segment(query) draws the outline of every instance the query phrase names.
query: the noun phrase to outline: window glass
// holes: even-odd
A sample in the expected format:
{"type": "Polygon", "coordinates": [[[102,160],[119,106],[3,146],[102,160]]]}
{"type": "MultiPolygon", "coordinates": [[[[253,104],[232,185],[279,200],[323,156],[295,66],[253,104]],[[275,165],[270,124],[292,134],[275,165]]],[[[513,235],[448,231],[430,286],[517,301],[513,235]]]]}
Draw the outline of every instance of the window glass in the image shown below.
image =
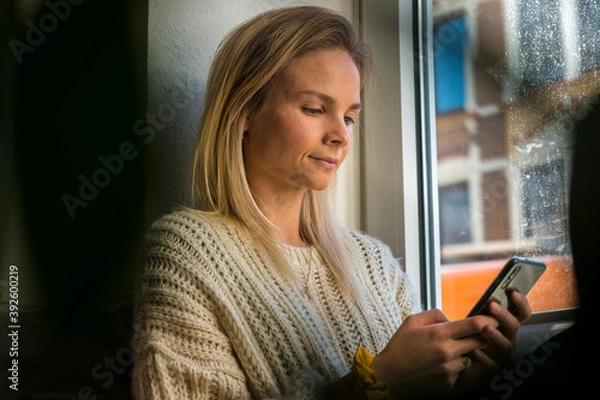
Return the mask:
{"type": "Polygon", "coordinates": [[[569,184],[571,177],[573,123],[589,111],[600,90],[600,1],[567,0],[485,0],[479,1],[433,0],[434,41],[433,46],[436,105],[435,125],[437,149],[437,176],[440,238],[442,309],[451,319],[464,317],[508,258],[514,255],[540,259],[548,265],[547,271],[528,296],[534,311],[554,310],[578,306],[568,235],[569,184]]]}

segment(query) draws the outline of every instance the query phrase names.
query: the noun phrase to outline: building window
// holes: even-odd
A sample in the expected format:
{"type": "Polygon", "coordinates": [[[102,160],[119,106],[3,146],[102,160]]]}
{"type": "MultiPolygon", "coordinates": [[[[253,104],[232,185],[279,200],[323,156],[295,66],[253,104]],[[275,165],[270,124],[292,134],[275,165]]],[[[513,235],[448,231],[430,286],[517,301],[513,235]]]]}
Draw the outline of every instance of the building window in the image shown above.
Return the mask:
{"type": "Polygon", "coordinates": [[[600,70],[600,30],[598,26],[598,21],[600,21],[600,8],[597,1],[578,1],[577,16],[579,23],[579,39],[581,47],[581,68],[582,72],[587,72],[600,70]]]}
{"type": "Polygon", "coordinates": [[[440,223],[442,235],[441,240],[442,245],[446,245],[471,242],[471,226],[469,210],[469,196],[468,183],[461,183],[440,188],[439,191],[440,215],[440,223]]]}
{"type": "Polygon", "coordinates": [[[436,93],[436,106],[437,112],[445,113],[457,110],[463,109],[465,105],[465,49],[467,34],[467,26],[465,18],[459,18],[443,22],[435,26],[434,37],[434,49],[436,60],[436,82],[438,82],[435,89],[436,93]]]}
{"type": "Polygon", "coordinates": [[[567,219],[566,198],[564,176],[564,164],[562,159],[552,162],[546,163],[522,170],[521,175],[523,194],[523,218],[524,224],[523,237],[535,239],[536,247],[549,254],[561,254],[568,253],[567,226],[567,219]]]}
{"type": "Polygon", "coordinates": [[[553,81],[559,81],[564,77],[566,60],[563,47],[564,39],[564,32],[561,28],[560,0],[527,0],[520,3],[517,9],[517,18],[519,29],[517,34],[520,51],[519,64],[523,75],[521,84],[525,87],[547,83],[553,81]]]}

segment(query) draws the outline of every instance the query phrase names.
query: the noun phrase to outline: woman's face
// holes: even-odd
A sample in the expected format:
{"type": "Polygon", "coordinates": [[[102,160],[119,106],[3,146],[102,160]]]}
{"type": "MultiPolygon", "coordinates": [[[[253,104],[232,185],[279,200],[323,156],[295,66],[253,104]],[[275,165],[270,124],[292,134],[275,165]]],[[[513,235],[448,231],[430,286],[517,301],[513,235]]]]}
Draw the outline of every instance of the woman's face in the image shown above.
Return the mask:
{"type": "Polygon", "coordinates": [[[250,185],[255,193],[265,201],[267,196],[287,193],[294,191],[304,193],[305,189],[322,190],[327,188],[334,173],[345,158],[349,149],[354,121],[360,110],[360,77],[358,69],[349,54],[343,50],[324,50],[315,52],[292,61],[274,81],[272,89],[261,108],[246,121],[245,129],[248,133],[244,142],[245,165],[250,185]]]}

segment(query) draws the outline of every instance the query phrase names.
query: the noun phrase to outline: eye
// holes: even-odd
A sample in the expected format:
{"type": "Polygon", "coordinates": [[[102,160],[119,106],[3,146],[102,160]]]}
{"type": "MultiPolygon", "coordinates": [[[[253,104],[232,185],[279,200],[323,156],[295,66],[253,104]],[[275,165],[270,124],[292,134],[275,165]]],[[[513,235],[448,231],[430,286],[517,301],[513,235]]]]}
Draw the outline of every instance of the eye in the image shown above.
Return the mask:
{"type": "Polygon", "coordinates": [[[322,111],[320,109],[308,107],[304,107],[302,108],[305,113],[311,115],[317,115],[322,113],[322,111]]]}
{"type": "Polygon", "coordinates": [[[351,125],[355,123],[355,121],[354,117],[349,116],[345,116],[344,119],[346,125],[351,125]]]}

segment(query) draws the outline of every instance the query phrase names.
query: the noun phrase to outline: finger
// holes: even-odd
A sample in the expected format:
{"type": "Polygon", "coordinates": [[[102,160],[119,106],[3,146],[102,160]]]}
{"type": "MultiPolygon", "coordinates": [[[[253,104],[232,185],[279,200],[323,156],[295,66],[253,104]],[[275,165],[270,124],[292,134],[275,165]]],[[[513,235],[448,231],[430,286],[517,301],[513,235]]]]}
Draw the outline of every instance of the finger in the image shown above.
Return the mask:
{"type": "Polygon", "coordinates": [[[489,346],[485,349],[485,353],[491,358],[499,362],[504,362],[508,360],[512,357],[516,345],[499,330],[488,325],[483,332],[488,340],[489,346]]]}
{"type": "Polygon", "coordinates": [[[532,312],[530,305],[526,296],[521,293],[516,289],[512,290],[509,289],[507,295],[513,305],[514,309],[513,313],[520,323],[522,323],[528,319],[531,316],[532,312]]]}
{"type": "Polygon", "coordinates": [[[486,334],[482,333],[477,334],[465,337],[454,341],[453,354],[459,355],[466,354],[470,353],[478,349],[487,348],[490,344],[489,340],[486,334]]]}
{"type": "Polygon", "coordinates": [[[488,307],[491,316],[497,320],[499,324],[498,328],[503,334],[511,339],[515,339],[520,326],[520,323],[516,316],[511,313],[504,307],[499,304],[500,303],[492,302],[488,307]]]}
{"type": "Polygon", "coordinates": [[[499,364],[494,359],[490,357],[483,351],[479,349],[477,349],[468,355],[472,358],[472,363],[475,363],[486,369],[494,371],[499,368],[499,364]]]}
{"type": "Polygon", "coordinates": [[[430,325],[440,323],[444,323],[449,322],[449,319],[445,316],[441,310],[437,309],[432,309],[426,311],[410,315],[405,321],[406,324],[414,327],[430,325]]]}
{"type": "Polygon", "coordinates": [[[482,332],[486,325],[490,325],[496,327],[499,325],[499,321],[492,316],[484,315],[477,315],[448,323],[448,331],[451,338],[458,339],[475,335],[482,332]]]}

